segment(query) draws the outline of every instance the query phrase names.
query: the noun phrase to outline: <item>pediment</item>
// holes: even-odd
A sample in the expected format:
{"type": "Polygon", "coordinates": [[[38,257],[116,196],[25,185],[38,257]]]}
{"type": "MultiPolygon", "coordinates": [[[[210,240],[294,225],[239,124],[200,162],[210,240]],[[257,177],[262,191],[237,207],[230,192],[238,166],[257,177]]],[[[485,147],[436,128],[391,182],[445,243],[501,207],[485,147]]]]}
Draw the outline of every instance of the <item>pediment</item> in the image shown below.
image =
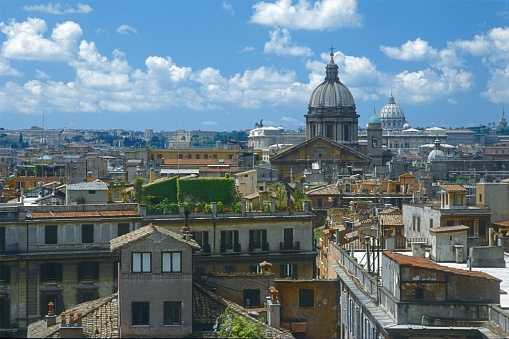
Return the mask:
{"type": "Polygon", "coordinates": [[[282,150],[270,159],[272,163],[281,163],[289,161],[309,161],[313,162],[318,161],[328,161],[332,160],[341,161],[364,162],[370,163],[371,158],[364,154],[344,144],[336,142],[323,136],[317,136],[317,137],[310,139],[286,149],[282,150]]]}

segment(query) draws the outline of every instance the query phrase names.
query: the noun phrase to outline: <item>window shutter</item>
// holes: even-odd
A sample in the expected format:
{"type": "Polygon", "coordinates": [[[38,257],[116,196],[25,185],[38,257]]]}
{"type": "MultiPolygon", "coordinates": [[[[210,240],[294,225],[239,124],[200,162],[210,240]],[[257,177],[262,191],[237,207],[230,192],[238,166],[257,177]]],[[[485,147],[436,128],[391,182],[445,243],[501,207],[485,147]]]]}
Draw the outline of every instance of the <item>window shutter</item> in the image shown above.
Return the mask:
{"type": "Polygon", "coordinates": [[[209,244],[208,233],[209,233],[208,231],[204,231],[203,234],[203,243],[204,245],[208,245],[209,244]]]}
{"type": "Polygon", "coordinates": [[[234,231],[234,244],[237,244],[239,241],[239,231],[234,231]]]}
{"type": "Polygon", "coordinates": [[[265,230],[262,230],[262,244],[266,243],[267,241],[267,230],[263,229],[265,230]]]}
{"type": "Polygon", "coordinates": [[[297,279],[298,275],[298,273],[297,269],[298,265],[296,264],[292,264],[293,275],[291,276],[296,279],[297,279]]]}
{"type": "Polygon", "coordinates": [[[280,266],[280,276],[281,278],[285,278],[285,266],[286,265],[282,264],[280,266]]]}

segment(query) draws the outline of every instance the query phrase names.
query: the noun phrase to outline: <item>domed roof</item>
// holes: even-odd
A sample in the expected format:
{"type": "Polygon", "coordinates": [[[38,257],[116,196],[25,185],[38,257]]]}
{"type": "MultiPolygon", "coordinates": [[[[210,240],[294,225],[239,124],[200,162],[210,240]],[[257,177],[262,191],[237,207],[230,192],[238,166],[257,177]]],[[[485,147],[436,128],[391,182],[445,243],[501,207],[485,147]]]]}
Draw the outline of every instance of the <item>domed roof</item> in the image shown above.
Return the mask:
{"type": "Polygon", "coordinates": [[[396,119],[405,119],[404,113],[400,106],[396,104],[393,96],[391,92],[388,103],[381,109],[380,113],[380,117],[382,120],[385,119],[389,118],[396,119]]]}
{"type": "Polygon", "coordinates": [[[403,128],[404,130],[411,129],[411,127],[410,123],[406,122],[403,126],[403,128]]]}
{"type": "Polygon", "coordinates": [[[444,160],[446,157],[445,153],[441,150],[439,149],[440,145],[440,143],[439,139],[436,139],[435,142],[435,149],[430,152],[428,156],[427,161],[429,163],[433,161],[437,161],[444,160]]]}
{"type": "Polygon", "coordinates": [[[310,97],[309,106],[311,108],[338,107],[355,107],[354,99],[349,89],[345,85],[340,82],[338,75],[338,66],[334,63],[333,56],[334,55],[331,51],[331,59],[329,63],[326,67],[326,76],[324,82],[317,86],[310,97]]]}
{"type": "Polygon", "coordinates": [[[376,113],[375,111],[372,116],[370,118],[368,124],[381,124],[381,120],[380,119],[376,113]]]}

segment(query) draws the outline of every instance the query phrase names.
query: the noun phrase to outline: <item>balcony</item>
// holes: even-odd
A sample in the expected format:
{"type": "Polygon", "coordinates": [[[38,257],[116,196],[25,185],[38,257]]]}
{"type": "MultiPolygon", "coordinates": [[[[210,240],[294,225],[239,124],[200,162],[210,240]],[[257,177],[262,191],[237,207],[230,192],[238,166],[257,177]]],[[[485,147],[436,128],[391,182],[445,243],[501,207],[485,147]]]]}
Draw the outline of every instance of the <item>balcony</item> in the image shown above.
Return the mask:
{"type": "Polygon", "coordinates": [[[210,255],[211,251],[211,249],[210,244],[205,244],[201,246],[201,250],[200,250],[193,253],[204,255],[210,255]]]}
{"type": "Polygon", "coordinates": [[[233,254],[240,254],[241,252],[241,244],[239,243],[221,243],[220,246],[220,253],[224,255],[233,254]]]}
{"type": "Polygon", "coordinates": [[[269,243],[267,242],[260,243],[258,242],[249,242],[249,252],[252,253],[262,253],[269,252],[269,243]]]}
{"type": "Polygon", "coordinates": [[[298,241],[294,241],[296,242],[280,242],[280,252],[296,252],[300,251],[300,242],[298,241]]]}

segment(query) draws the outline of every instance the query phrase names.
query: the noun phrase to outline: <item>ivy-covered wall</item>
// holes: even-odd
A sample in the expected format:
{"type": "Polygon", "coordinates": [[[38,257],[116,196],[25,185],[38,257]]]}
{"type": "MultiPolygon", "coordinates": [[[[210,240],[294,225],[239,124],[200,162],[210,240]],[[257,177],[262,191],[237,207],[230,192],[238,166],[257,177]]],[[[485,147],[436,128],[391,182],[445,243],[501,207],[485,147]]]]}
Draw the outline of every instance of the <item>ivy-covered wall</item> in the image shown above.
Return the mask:
{"type": "Polygon", "coordinates": [[[142,196],[152,196],[157,198],[161,200],[166,199],[170,202],[177,203],[177,184],[178,178],[170,178],[170,179],[150,184],[143,187],[143,191],[142,196]]]}
{"type": "Polygon", "coordinates": [[[230,178],[195,178],[197,179],[182,180],[178,180],[177,186],[178,188],[178,201],[181,202],[199,203],[222,202],[223,205],[227,206],[232,205],[236,202],[237,192],[234,179],[230,178]]]}

